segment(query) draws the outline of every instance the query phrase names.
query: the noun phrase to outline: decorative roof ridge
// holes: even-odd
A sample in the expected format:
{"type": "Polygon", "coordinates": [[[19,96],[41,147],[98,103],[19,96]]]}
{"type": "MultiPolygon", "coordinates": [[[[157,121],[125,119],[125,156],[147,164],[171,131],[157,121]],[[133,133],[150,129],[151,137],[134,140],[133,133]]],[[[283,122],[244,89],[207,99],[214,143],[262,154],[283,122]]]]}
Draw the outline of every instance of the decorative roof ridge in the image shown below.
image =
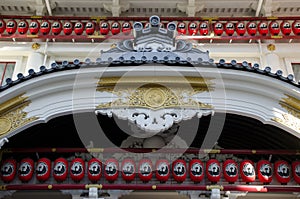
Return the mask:
{"type": "MultiPolygon", "coordinates": [[[[47,68],[44,66],[40,66],[40,71],[36,72],[32,69],[28,70],[28,74],[26,77],[22,72],[17,75],[18,80],[13,80],[10,78],[6,78],[6,84],[0,87],[0,92],[8,89],[23,82],[37,77],[56,72],[83,68],[98,67],[105,67],[109,66],[113,67],[115,66],[138,65],[150,63],[156,63],[169,65],[176,66],[193,66],[197,67],[198,66],[202,66],[202,64],[195,65],[185,60],[180,60],[180,58],[176,60],[171,62],[168,60],[158,60],[149,62],[149,61],[136,62],[135,60],[127,61],[113,61],[108,64],[106,63],[100,63],[99,60],[95,62],[90,62],[92,61],[88,58],[82,63],[77,59],[74,60],[73,64],[68,63],[68,61],[64,61],[59,66],[56,62],[51,64],[51,68],[47,68]]],[[[271,67],[268,66],[263,69],[259,69],[259,64],[255,64],[251,66],[245,61],[240,64],[237,63],[236,60],[232,60],[230,63],[226,63],[224,59],[220,59],[219,63],[214,64],[212,63],[208,66],[213,66],[217,68],[238,70],[250,72],[259,74],[274,78],[290,84],[299,88],[300,88],[300,81],[298,82],[294,81],[294,75],[290,74],[286,76],[282,76],[283,72],[280,70],[278,70],[274,73],[271,72],[271,67]]]]}
{"type": "Polygon", "coordinates": [[[133,26],[133,31],[134,39],[130,39],[124,40],[119,42],[112,48],[107,51],[101,51],[100,61],[104,62],[124,60],[154,61],[157,60],[176,60],[179,56],[181,60],[186,60],[192,63],[195,62],[195,64],[202,63],[205,65],[212,63],[208,51],[205,52],[193,47],[192,43],[185,40],[177,40],[176,38],[177,28],[176,23],[172,22],[168,23],[165,29],[160,22],[160,18],[157,16],[152,16],[149,18],[149,22],[144,28],[142,22],[135,22],[133,26]]]}

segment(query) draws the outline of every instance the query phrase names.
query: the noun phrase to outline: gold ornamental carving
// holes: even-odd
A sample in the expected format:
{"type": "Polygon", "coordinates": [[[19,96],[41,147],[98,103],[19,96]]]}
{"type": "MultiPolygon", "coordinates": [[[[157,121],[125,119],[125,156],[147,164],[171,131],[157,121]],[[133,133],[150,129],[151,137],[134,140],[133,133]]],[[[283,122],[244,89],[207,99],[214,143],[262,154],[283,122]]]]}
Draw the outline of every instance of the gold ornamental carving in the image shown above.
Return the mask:
{"type": "Polygon", "coordinates": [[[296,131],[300,133],[300,100],[296,98],[289,95],[285,95],[288,97],[282,99],[279,103],[283,109],[284,108],[287,112],[288,113],[283,113],[281,118],[277,117],[273,118],[273,121],[275,121],[296,131]]]}
{"type": "Polygon", "coordinates": [[[211,105],[195,101],[191,96],[203,92],[213,90],[213,85],[210,81],[210,79],[205,79],[201,77],[124,77],[111,77],[109,78],[101,78],[98,83],[97,91],[102,92],[108,92],[118,96],[118,98],[111,102],[99,105],[96,107],[101,109],[106,108],[147,108],[155,110],[165,108],[193,108],[212,109],[211,105]]]}
{"type": "Polygon", "coordinates": [[[19,128],[37,119],[36,117],[32,117],[28,118],[27,116],[27,112],[23,111],[30,103],[26,96],[25,98],[23,95],[19,95],[4,102],[4,103],[0,104],[0,136],[2,136],[19,128]]]}

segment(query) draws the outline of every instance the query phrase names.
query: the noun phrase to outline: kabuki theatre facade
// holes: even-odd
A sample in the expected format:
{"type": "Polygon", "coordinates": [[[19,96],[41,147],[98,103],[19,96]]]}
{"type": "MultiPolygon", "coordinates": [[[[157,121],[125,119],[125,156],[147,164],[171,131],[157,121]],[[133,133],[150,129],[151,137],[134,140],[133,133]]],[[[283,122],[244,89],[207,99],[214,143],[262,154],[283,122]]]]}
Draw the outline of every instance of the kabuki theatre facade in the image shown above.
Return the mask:
{"type": "Polygon", "coordinates": [[[192,0],[163,1],[103,0],[70,1],[64,0],[2,0],[0,7],[0,199],[38,198],[73,199],[104,198],[109,199],[163,199],[167,198],[214,199],[277,199],[300,198],[300,2],[296,0],[252,0],[248,1],[192,0]]]}

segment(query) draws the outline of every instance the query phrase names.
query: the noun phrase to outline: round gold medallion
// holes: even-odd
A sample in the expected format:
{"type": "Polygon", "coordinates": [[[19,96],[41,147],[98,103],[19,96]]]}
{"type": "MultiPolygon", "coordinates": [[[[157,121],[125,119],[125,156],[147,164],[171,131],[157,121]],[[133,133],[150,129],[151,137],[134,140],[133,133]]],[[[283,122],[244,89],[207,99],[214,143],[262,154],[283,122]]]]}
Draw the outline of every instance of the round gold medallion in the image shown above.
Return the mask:
{"type": "Polygon", "coordinates": [[[11,124],[10,120],[9,120],[5,118],[0,118],[0,135],[7,133],[11,128],[11,124]]]}
{"type": "Polygon", "coordinates": [[[144,95],[144,100],[146,104],[150,107],[156,108],[161,106],[165,103],[166,99],[165,93],[164,93],[162,89],[158,88],[151,88],[147,90],[144,95]]]}

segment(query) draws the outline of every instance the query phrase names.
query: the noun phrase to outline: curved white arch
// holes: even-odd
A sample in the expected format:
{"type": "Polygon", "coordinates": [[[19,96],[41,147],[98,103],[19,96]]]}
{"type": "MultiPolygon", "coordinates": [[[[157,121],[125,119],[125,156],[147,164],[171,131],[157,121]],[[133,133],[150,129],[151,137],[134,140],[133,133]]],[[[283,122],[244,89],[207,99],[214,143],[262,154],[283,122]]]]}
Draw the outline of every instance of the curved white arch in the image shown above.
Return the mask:
{"type": "MultiPolygon", "coordinates": [[[[33,125],[46,122],[53,118],[63,115],[79,112],[94,112],[99,103],[105,101],[109,102],[109,97],[111,100],[111,93],[108,97],[102,93],[96,91],[97,83],[100,77],[121,77],[124,75],[137,76],[141,75],[148,76],[167,76],[170,72],[170,68],[168,67],[146,65],[137,67],[105,67],[84,68],[57,72],[33,78],[16,85],[0,93],[0,104],[16,96],[24,93],[30,103],[24,110],[27,114],[27,117],[36,117],[37,119],[27,124],[5,134],[1,137],[10,137],[33,125]],[[128,74],[128,70],[133,72],[128,74]]],[[[210,92],[206,92],[193,96],[195,99],[212,105],[215,112],[233,113],[257,119],[266,124],[270,124],[278,127],[300,138],[300,129],[279,122],[275,118],[284,119],[284,114],[292,114],[280,104],[289,96],[300,100],[300,90],[289,84],[274,78],[244,71],[225,69],[198,67],[189,67],[173,66],[173,68],[179,76],[200,76],[206,79],[211,79],[214,88],[210,92]]]]}

